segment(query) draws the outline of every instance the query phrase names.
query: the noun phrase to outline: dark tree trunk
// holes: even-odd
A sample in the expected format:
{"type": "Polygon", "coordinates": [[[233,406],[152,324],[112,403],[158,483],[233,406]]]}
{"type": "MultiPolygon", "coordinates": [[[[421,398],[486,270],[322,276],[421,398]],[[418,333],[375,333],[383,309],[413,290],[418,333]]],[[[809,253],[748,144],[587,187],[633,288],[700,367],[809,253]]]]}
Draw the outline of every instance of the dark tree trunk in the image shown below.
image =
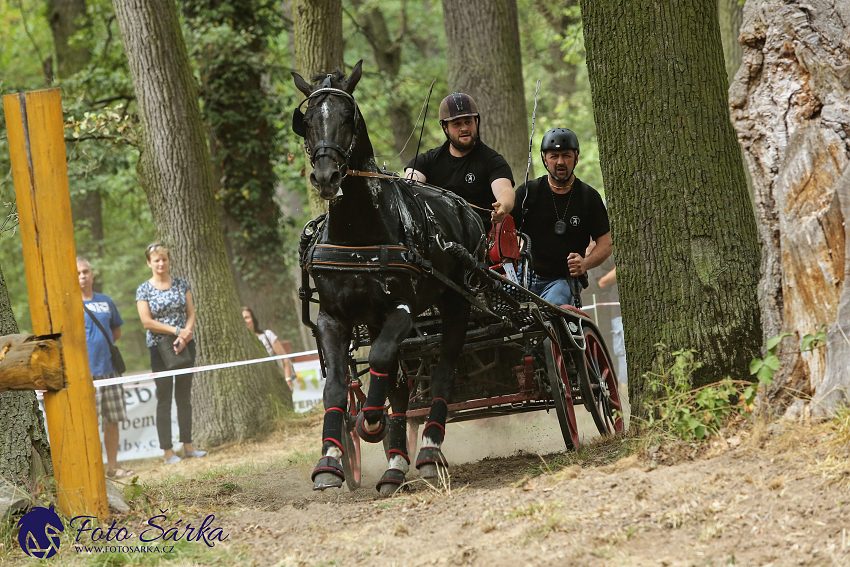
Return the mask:
{"type": "MultiPolygon", "coordinates": [[[[8,391],[0,393],[0,420],[3,424],[3,433],[0,437],[0,476],[19,485],[33,486],[36,480],[40,477],[53,474],[52,460],[42,413],[34,391],[8,391]]],[[[11,306],[4,278],[0,271],[0,336],[15,334],[19,332],[11,306]]]]}
{"type": "MultiPolygon", "coordinates": [[[[401,167],[405,165],[415,156],[415,146],[408,143],[414,127],[410,106],[407,101],[397,90],[397,81],[402,59],[402,43],[406,30],[406,13],[402,17],[402,21],[395,38],[391,37],[383,12],[375,5],[369,5],[359,14],[358,21],[368,42],[372,48],[379,70],[387,76],[394,92],[390,97],[389,106],[387,111],[391,122],[395,149],[400,152],[401,167]]],[[[352,4],[359,8],[365,3],[361,0],[352,0],[352,4]]]]}
{"type": "Polygon", "coordinates": [[[663,342],[669,350],[694,349],[704,366],[694,376],[695,387],[727,377],[749,379],[749,361],[760,353],[761,335],[757,289],[760,257],[755,222],[747,194],[742,160],[726,107],[726,84],[716,4],[691,0],[661,1],[582,0],[582,10],[588,66],[598,134],[600,156],[610,214],[629,363],[629,393],[634,413],[642,415],[642,401],[648,394],[643,376],[656,362],[656,343],[663,342]]]}
{"type": "MultiPolygon", "coordinates": [[[[218,363],[266,356],[265,350],[246,327],[242,319],[225,252],[222,227],[214,197],[212,166],[198,102],[198,96],[174,1],[134,0],[113,0],[128,59],[138,104],[142,131],[142,149],[139,161],[139,179],[146,192],[158,233],[172,248],[173,274],[186,278],[192,285],[197,314],[197,337],[200,364],[218,363]]],[[[275,364],[265,364],[208,372],[193,385],[197,437],[213,445],[252,436],[269,425],[276,403],[291,408],[291,394],[275,364]]]]}
{"type": "Polygon", "coordinates": [[[581,19],[569,17],[566,12],[571,7],[578,6],[578,0],[562,0],[557,3],[552,3],[545,0],[535,0],[534,5],[537,11],[543,18],[551,29],[558,34],[558,38],[548,45],[549,57],[540,62],[551,77],[557,77],[556,81],[551,81],[553,93],[559,96],[568,97],[577,91],[578,86],[576,80],[577,66],[573,63],[565,60],[565,54],[562,47],[563,39],[568,32],[569,28],[579,23],[581,19]]]}
{"type": "MultiPolygon", "coordinates": [[[[66,79],[84,69],[89,62],[91,54],[87,48],[70,44],[70,39],[79,31],[89,27],[85,0],[49,0],[48,19],[52,32],[57,65],[57,75],[59,79],[66,79]]],[[[72,196],[72,214],[77,230],[83,228],[89,231],[89,240],[84,240],[87,244],[78,245],[77,254],[87,258],[96,259],[102,257],[104,237],[101,194],[97,188],[82,194],[72,196]]],[[[102,293],[102,283],[98,277],[94,285],[94,291],[102,293]]]]}
{"type": "Polygon", "coordinates": [[[444,0],[443,6],[447,48],[448,88],[469,94],[477,101],[481,114],[481,137],[484,142],[502,154],[510,165],[516,179],[524,176],[528,158],[528,129],[526,116],[516,0],[444,0]]]}
{"type": "Polygon", "coordinates": [[[74,34],[88,26],[85,0],[48,0],[48,20],[53,35],[57,67],[57,76],[61,79],[69,77],[83,68],[89,63],[90,53],[85,46],[71,46],[69,41],[74,34]]]}
{"type": "Polygon", "coordinates": [[[279,154],[277,140],[278,132],[271,120],[279,111],[276,98],[271,96],[266,87],[268,70],[263,55],[268,48],[268,37],[275,37],[282,26],[275,11],[251,2],[234,2],[227,0],[208,0],[204,2],[182,2],[183,11],[189,25],[197,28],[209,25],[230,27],[223,40],[211,39],[209,44],[196,46],[194,51],[202,82],[201,89],[205,120],[212,134],[211,143],[218,200],[225,232],[225,245],[238,297],[243,305],[250,306],[266,329],[272,329],[282,339],[300,343],[299,322],[291,295],[285,291],[295,285],[289,270],[284,269],[286,245],[280,231],[282,213],[274,198],[278,179],[274,169],[274,157],[279,154]],[[245,44],[234,42],[232,37],[251,29],[251,40],[245,44]]]}
{"type": "MultiPolygon", "coordinates": [[[[312,79],[316,74],[331,72],[337,69],[344,71],[342,25],[342,0],[293,0],[293,14],[295,49],[295,61],[296,71],[304,77],[312,79]]],[[[317,195],[318,193],[307,180],[309,200],[313,216],[317,216],[327,210],[327,203],[317,195]]],[[[305,179],[309,180],[311,171],[308,158],[305,179]]]]}

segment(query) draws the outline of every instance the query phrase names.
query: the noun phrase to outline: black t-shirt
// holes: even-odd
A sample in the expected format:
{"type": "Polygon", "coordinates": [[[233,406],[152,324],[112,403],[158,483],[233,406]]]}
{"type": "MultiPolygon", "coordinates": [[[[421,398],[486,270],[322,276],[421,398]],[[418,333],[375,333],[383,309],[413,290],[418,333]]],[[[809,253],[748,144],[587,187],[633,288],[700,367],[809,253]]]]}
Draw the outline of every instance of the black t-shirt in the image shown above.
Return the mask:
{"type": "Polygon", "coordinates": [[[607,213],[601,197],[595,189],[576,178],[570,191],[563,195],[555,193],[549,187],[548,174],[528,182],[529,196],[525,205],[528,209],[524,221],[522,211],[527,188],[525,183],[517,189],[515,204],[512,214],[519,229],[530,237],[535,273],[548,278],[563,278],[569,274],[567,259],[570,253],[577,252],[583,257],[591,238],[596,240],[610,231],[607,213]],[[555,223],[560,219],[566,223],[566,232],[561,235],[555,234],[555,223]]]}
{"type": "Polygon", "coordinates": [[[496,200],[493,194],[491,183],[496,179],[503,178],[510,180],[512,187],[514,183],[510,167],[506,161],[499,153],[485,145],[479,140],[471,151],[463,157],[455,157],[451,155],[448,140],[441,146],[423,153],[408,163],[407,168],[415,169],[425,175],[427,183],[449,190],[463,198],[468,202],[487,210],[473,209],[482,218],[486,231],[490,230],[492,205],[496,200]]]}

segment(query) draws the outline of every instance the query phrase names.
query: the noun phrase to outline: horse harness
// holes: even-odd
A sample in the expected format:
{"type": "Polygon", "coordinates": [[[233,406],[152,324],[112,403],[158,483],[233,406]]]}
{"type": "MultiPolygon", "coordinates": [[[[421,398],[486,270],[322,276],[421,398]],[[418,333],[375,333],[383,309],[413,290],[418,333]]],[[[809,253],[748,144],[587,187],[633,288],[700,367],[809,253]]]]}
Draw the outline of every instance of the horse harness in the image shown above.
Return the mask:
{"type": "MultiPolygon", "coordinates": [[[[431,263],[418,249],[406,231],[406,246],[401,244],[354,247],[318,243],[321,233],[326,225],[326,213],[306,223],[302,234],[299,247],[299,263],[305,276],[327,271],[368,272],[407,272],[417,276],[432,276],[464,297],[482,311],[490,313],[489,308],[474,295],[434,268],[431,263]]],[[[425,221],[425,242],[429,244],[427,252],[430,256],[432,242],[448,253],[460,258],[468,268],[487,267],[477,261],[459,244],[445,241],[436,218],[427,203],[422,204],[406,183],[402,183],[402,192],[409,192],[410,200],[418,206],[420,214],[425,221]]],[[[398,177],[380,173],[347,170],[348,175],[367,177],[386,178],[401,181],[398,177]]],[[[298,291],[302,298],[311,298],[312,290],[303,288],[298,291]]],[[[399,207],[406,207],[407,203],[402,195],[397,195],[399,207]]]]}

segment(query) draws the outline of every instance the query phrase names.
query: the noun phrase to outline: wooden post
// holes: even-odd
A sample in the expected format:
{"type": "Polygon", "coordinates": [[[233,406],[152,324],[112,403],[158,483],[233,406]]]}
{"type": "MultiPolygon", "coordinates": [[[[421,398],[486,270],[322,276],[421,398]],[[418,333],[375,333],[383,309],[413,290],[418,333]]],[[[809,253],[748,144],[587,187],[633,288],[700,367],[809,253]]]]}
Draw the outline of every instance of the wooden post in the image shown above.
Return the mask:
{"type": "Polygon", "coordinates": [[[44,401],[60,510],[69,516],[85,514],[106,518],[108,514],[105,480],[95,403],[95,394],[88,364],[82,300],[76,272],[75,251],[67,171],[63,115],[59,88],[4,96],[3,101],[15,189],[34,335],[60,335],[67,388],[57,392],[45,392],[44,401]]]}

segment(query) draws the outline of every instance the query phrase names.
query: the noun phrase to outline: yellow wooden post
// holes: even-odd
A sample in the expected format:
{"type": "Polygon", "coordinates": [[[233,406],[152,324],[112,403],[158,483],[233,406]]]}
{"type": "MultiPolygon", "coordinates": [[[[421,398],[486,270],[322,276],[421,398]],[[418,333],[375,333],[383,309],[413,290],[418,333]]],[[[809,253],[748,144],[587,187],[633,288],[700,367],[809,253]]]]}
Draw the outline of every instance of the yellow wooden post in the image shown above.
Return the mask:
{"type": "Polygon", "coordinates": [[[35,335],[61,334],[66,389],[43,394],[55,475],[59,508],[69,516],[84,514],[105,518],[108,514],[105,480],[95,403],[95,393],[89,371],[81,294],[77,278],[74,241],[67,172],[63,117],[59,88],[4,96],[3,101],[16,197],[33,328],[35,335]]]}

